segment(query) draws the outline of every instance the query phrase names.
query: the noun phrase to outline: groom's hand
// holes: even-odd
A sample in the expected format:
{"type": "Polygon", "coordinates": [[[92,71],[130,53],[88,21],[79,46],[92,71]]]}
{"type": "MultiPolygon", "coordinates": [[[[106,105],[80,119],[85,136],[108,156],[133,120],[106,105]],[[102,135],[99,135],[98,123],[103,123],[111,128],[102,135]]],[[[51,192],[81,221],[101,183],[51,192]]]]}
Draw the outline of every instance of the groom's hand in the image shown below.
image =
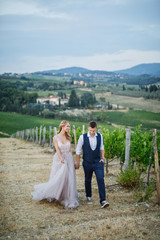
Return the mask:
{"type": "Polygon", "coordinates": [[[104,158],[100,158],[102,159],[98,162],[104,162],[104,158]]]}

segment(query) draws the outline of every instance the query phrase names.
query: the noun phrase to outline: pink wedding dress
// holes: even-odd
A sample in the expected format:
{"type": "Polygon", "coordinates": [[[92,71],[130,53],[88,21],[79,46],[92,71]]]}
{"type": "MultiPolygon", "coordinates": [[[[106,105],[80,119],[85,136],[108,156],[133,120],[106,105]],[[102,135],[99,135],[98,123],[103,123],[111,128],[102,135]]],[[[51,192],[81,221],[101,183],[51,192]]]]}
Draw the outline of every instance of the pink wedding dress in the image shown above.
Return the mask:
{"type": "Polygon", "coordinates": [[[65,208],[75,208],[79,206],[78,197],[78,193],[76,187],[76,176],[75,172],[74,161],[72,155],[70,151],[70,140],[69,142],[68,140],[66,144],[61,143],[57,135],[55,137],[62,156],[64,160],[64,164],[60,162],[60,160],[57,153],[56,152],[53,158],[53,163],[51,171],[49,180],[48,182],[39,184],[34,186],[34,191],[30,194],[32,194],[34,200],[39,200],[46,199],[50,202],[53,201],[57,201],[61,204],[65,206],[65,208]]]}

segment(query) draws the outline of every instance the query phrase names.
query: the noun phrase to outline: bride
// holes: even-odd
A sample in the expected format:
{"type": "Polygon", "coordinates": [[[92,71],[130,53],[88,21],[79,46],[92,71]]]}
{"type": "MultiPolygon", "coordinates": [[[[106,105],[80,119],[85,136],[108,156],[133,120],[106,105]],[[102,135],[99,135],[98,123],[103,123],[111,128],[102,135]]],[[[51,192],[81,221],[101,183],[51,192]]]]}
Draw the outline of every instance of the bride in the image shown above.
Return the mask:
{"type": "Polygon", "coordinates": [[[56,151],[56,152],[53,158],[53,163],[51,171],[49,180],[48,182],[39,184],[34,186],[34,191],[30,194],[32,194],[34,200],[39,200],[46,199],[50,202],[53,201],[57,201],[61,204],[66,208],[75,208],[79,205],[78,200],[78,193],[76,187],[76,183],[75,166],[71,151],[71,137],[69,133],[70,131],[70,123],[65,120],[63,120],[60,124],[59,128],[59,132],[60,133],[55,136],[54,135],[53,141],[56,151]]]}

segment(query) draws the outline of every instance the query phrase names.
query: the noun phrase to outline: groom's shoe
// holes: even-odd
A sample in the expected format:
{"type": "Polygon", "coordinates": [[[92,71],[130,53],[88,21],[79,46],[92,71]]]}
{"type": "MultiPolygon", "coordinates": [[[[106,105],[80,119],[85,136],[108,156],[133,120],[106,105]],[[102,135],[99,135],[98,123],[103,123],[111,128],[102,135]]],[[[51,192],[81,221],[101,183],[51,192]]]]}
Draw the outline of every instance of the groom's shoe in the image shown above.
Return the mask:
{"type": "Polygon", "coordinates": [[[109,202],[108,202],[105,200],[101,202],[101,208],[105,208],[109,206],[109,202]]]}
{"type": "Polygon", "coordinates": [[[87,202],[88,204],[92,204],[92,198],[91,197],[87,197],[87,202]]]}

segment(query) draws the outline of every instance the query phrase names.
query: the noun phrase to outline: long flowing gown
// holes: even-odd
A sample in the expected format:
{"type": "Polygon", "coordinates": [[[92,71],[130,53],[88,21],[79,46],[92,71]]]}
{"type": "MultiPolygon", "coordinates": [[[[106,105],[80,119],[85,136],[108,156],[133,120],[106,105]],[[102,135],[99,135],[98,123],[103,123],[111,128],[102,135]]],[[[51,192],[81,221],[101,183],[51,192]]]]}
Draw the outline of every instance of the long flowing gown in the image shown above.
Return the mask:
{"type": "Polygon", "coordinates": [[[65,208],[75,208],[79,205],[78,198],[78,193],[76,187],[76,176],[75,172],[74,161],[72,155],[70,151],[70,140],[69,142],[68,140],[66,144],[61,143],[60,139],[56,136],[55,136],[60,152],[64,160],[64,164],[60,162],[60,160],[57,153],[53,156],[53,162],[49,180],[48,182],[39,184],[34,186],[34,191],[30,194],[32,194],[34,200],[38,200],[47,199],[49,202],[57,200],[59,203],[65,206],[65,208]]]}

